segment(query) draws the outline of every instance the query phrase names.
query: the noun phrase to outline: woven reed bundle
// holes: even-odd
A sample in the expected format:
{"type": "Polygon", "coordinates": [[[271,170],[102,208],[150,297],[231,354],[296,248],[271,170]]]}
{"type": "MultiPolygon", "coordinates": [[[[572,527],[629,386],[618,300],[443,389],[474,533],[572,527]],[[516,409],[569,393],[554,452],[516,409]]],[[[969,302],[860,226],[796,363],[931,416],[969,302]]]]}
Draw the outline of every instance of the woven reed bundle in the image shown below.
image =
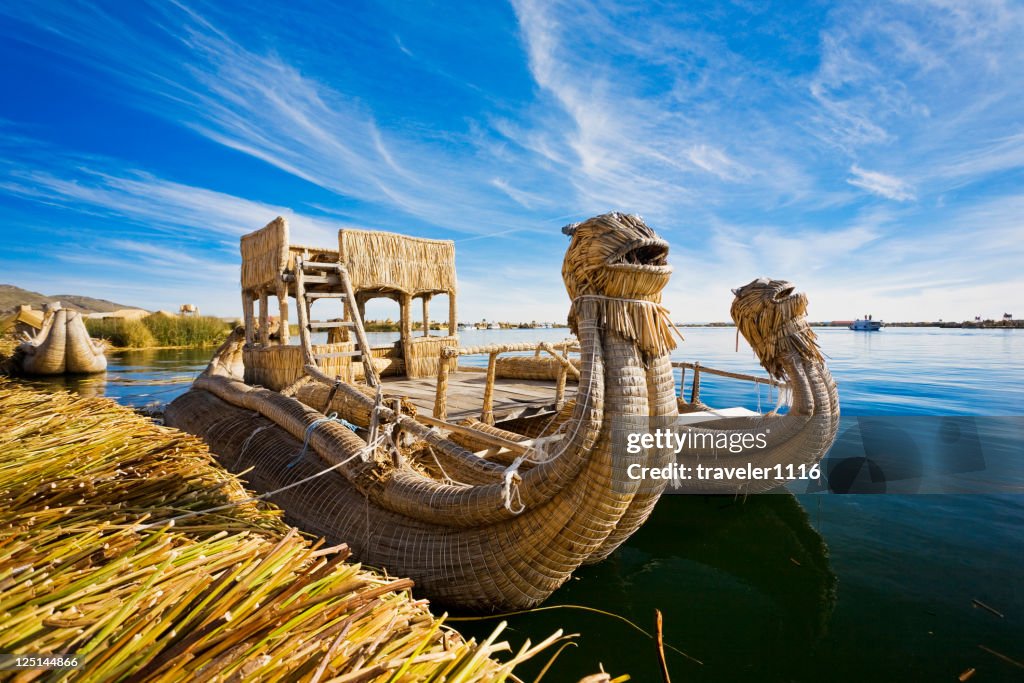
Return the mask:
{"type": "MultiPolygon", "coordinates": [[[[369,427],[371,420],[372,407],[375,397],[375,390],[365,385],[354,385],[354,388],[364,396],[366,400],[357,400],[348,392],[335,392],[328,406],[327,401],[331,394],[331,388],[323,384],[312,382],[301,384],[294,394],[299,401],[326,414],[334,412],[341,418],[360,427],[369,427]]],[[[384,400],[390,406],[394,400],[400,402],[402,414],[414,417],[417,411],[416,406],[405,397],[384,394],[384,400]]]]}
{"type": "Polygon", "coordinates": [[[242,236],[240,242],[242,259],[241,272],[241,285],[244,290],[250,290],[275,287],[278,277],[288,267],[289,253],[289,232],[286,220],[281,217],[277,217],[261,229],[242,236]]]}
{"type": "MultiPolygon", "coordinates": [[[[700,462],[722,467],[747,466],[766,468],[809,465],[819,461],[834,442],[839,428],[840,408],[838,389],[825,363],[814,334],[806,321],[807,297],[787,281],[760,278],[736,290],[732,313],[739,333],[743,334],[757,354],[761,363],[770,374],[785,381],[785,394],[791,398],[786,415],[773,412],[761,416],[723,421],[714,430],[699,426],[689,428],[690,433],[697,436],[723,434],[764,438],[767,447],[750,452],[733,453],[723,447],[706,447],[684,450],[681,455],[692,464],[700,462]]],[[[736,493],[739,488],[735,482],[706,480],[686,485],[688,490],[710,493],[736,493]]],[[[781,483],[770,480],[753,480],[742,488],[743,493],[755,493],[777,487],[781,483]]]]}
{"type": "Polygon", "coordinates": [[[454,242],[447,240],[433,240],[377,231],[343,229],[338,232],[339,253],[342,263],[347,267],[355,290],[395,290],[413,295],[421,293],[454,293],[456,289],[456,278],[454,254],[454,242]]]}
{"type": "Polygon", "coordinates": [[[659,238],[638,216],[608,213],[562,229],[573,238],[564,260],[562,272],[566,287],[573,304],[569,314],[569,326],[576,334],[580,305],[588,305],[587,319],[595,315],[602,326],[636,343],[648,358],[668,353],[676,346],[667,310],[661,304],[661,293],[671,274],[671,267],[667,265],[668,244],[659,238]]]}
{"type": "MultiPolygon", "coordinates": [[[[563,365],[556,359],[549,356],[503,356],[496,359],[495,374],[496,378],[538,380],[557,380],[563,365]]],[[[580,364],[578,359],[571,359],[570,362],[579,370],[580,364]]],[[[576,381],[576,377],[571,374],[567,374],[567,381],[576,381]]]]}
{"type": "MultiPolygon", "coordinates": [[[[0,650],[11,653],[76,653],[79,669],[50,675],[47,680],[103,681],[256,680],[304,681],[333,680],[376,682],[403,680],[507,681],[515,667],[558,639],[559,632],[535,647],[528,644],[503,663],[492,656],[509,646],[497,640],[504,623],[484,642],[466,641],[431,615],[422,601],[411,599],[408,579],[389,579],[347,563],[348,549],[309,542],[281,521],[279,510],[255,505],[238,480],[217,466],[202,443],[175,430],[159,427],[112,402],[61,393],[47,394],[0,381],[0,447],[6,455],[0,469],[0,525],[8,531],[0,548],[0,599],[4,612],[0,650]],[[227,505],[215,515],[182,516],[182,512],[207,510],[227,505]]],[[[31,680],[26,671],[16,680],[31,680]]]]}
{"type": "Polygon", "coordinates": [[[815,333],[806,322],[808,300],[806,294],[795,292],[792,284],[786,281],[760,278],[734,291],[735,296],[730,313],[738,329],[756,353],[763,367],[776,379],[783,379],[784,369],[782,359],[793,354],[803,359],[818,362],[823,362],[815,333]]]}
{"type": "MultiPolygon", "coordinates": [[[[438,373],[439,358],[443,349],[458,344],[458,338],[450,336],[432,336],[430,337],[411,337],[404,346],[404,366],[406,376],[412,378],[436,377],[438,373]]],[[[449,359],[450,370],[454,370],[457,366],[457,360],[449,359]]]]}
{"type": "MultiPolygon", "coordinates": [[[[490,425],[473,418],[468,418],[459,422],[460,425],[470,427],[479,432],[516,442],[523,442],[527,440],[526,436],[490,425]]],[[[481,440],[470,434],[455,432],[448,437],[453,441],[474,452],[480,451],[495,450],[491,442],[481,440]]],[[[493,461],[511,464],[515,458],[514,454],[503,458],[488,457],[493,461]]],[[[531,466],[533,463],[523,463],[531,466]]]]}
{"type": "MultiPolygon", "coordinates": [[[[245,379],[247,383],[263,386],[276,390],[280,390],[290,385],[304,375],[303,365],[304,359],[301,347],[293,345],[285,346],[274,345],[263,347],[246,347],[242,353],[245,366],[245,379]]],[[[352,358],[348,357],[322,358],[320,364],[324,372],[330,376],[339,376],[351,382],[354,378],[352,358]]],[[[353,351],[356,345],[352,341],[313,345],[314,354],[324,354],[353,351]]]]}

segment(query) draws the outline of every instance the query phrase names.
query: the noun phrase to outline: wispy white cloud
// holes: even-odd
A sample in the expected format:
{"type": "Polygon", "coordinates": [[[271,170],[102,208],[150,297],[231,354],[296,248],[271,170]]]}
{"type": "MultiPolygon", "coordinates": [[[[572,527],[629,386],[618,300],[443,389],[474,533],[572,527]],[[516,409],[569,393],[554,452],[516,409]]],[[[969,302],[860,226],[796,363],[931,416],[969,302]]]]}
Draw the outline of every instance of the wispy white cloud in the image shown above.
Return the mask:
{"type": "Polygon", "coordinates": [[[603,0],[568,3],[516,0],[499,18],[484,46],[466,47],[467,27],[430,22],[417,37],[413,20],[376,33],[357,23],[365,16],[351,11],[353,41],[325,38],[331,19],[237,6],[149,5],[132,14],[57,1],[6,5],[6,40],[27,41],[74,64],[97,91],[166,119],[248,157],[254,174],[293,175],[292,197],[240,197],[134,157],[121,162],[52,160],[3,166],[0,189],[9,195],[125,228],[115,252],[146,264],[146,240],[158,240],[183,269],[219,271],[207,263],[236,258],[236,237],[279,213],[289,216],[299,240],[331,244],[336,220],[459,238],[466,316],[556,318],[565,313],[557,276],[562,223],[612,209],[640,212],[672,241],[677,274],[669,300],[679,304],[684,319],[720,319],[728,308],[728,288],[764,273],[800,280],[825,315],[847,316],[852,296],[896,300],[909,315],[984,292],[998,299],[999,283],[1016,281],[1007,259],[1023,241],[1012,179],[1024,165],[1018,74],[1024,71],[1024,7],[999,1],[898,3],[871,2],[770,12],[723,6],[713,12],[603,0]],[[430,98],[433,89],[458,85],[473,98],[430,98]],[[460,53],[441,65],[438,46],[458,43],[460,53]],[[469,84],[487,71],[503,74],[483,88],[469,84]],[[967,223],[979,226],[976,240],[961,239],[967,223]],[[914,278],[929,278],[930,286],[912,295],[914,278]]]}
{"type": "Polygon", "coordinates": [[[854,164],[850,169],[851,177],[846,180],[851,185],[858,187],[876,195],[896,201],[906,201],[913,200],[915,196],[909,183],[896,177],[879,172],[865,170],[854,164]]]}

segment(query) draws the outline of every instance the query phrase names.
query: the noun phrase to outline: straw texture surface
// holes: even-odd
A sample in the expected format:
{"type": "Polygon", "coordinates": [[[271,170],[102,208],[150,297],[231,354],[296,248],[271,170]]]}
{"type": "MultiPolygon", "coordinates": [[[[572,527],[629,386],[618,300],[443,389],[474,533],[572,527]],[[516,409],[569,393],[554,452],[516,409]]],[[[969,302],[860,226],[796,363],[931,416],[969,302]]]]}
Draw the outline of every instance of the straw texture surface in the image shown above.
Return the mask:
{"type": "Polygon", "coordinates": [[[356,291],[390,290],[415,295],[426,293],[454,293],[456,289],[454,242],[447,240],[434,240],[411,237],[387,232],[343,229],[338,232],[339,253],[343,264],[347,267],[356,291]]]}

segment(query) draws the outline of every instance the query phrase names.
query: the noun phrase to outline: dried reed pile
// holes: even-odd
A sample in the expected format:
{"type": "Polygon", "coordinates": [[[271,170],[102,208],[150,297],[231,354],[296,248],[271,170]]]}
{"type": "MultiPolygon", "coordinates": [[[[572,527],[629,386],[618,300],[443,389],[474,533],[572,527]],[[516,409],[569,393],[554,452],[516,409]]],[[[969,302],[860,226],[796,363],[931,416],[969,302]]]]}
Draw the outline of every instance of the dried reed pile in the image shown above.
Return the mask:
{"type": "Polygon", "coordinates": [[[813,362],[823,362],[816,335],[806,322],[808,299],[804,293],[796,293],[792,284],[786,281],[761,278],[733,291],[735,296],[730,313],[738,329],[758,356],[760,362],[770,375],[777,379],[785,379],[784,358],[793,356],[813,362]]]}
{"type": "Polygon", "coordinates": [[[277,511],[248,502],[239,480],[216,465],[201,441],[175,430],[160,427],[111,402],[63,393],[43,394],[0,379],[0,570],[0,652],[78,654],[80,669],[57,672],[21,672],[17,680],[146,681],[172,680],[497,681],[510,679],[513,667],[559,638],[558,633],[534,648],[527,643],[504,664],[491,657],[508,646],[495,641],[502,627],[481,643],[463,640],[407,593],[412,581],[388,579],[346,563],[347,547],[325,548],[304,539],[282,522],[277,511]],[[181,518],[180,514],[228,504],[235,504],[214,514],[181,518]]]}
{"type": "Polygon", "coordinates": [[[453,297],[456,290],[456,277],[454,253],[454,242],[447,240],[432,240],[376,231],[343,229],[338,232],[340,261],[347,267],[355,290],[389,289],[412,295],[423,293],[450,293],[453,297]]]}

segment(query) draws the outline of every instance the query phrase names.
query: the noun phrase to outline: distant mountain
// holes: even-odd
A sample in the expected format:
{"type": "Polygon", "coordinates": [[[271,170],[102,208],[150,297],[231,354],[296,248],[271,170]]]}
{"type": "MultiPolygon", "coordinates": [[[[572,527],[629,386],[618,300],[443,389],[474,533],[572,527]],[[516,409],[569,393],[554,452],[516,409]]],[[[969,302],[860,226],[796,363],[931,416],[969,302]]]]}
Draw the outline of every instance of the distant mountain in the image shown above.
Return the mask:
{"type": "Polygon", "coordinates": [[[7,284],[0,284],[0,313],[10,311],[22,304],[28,304],[37,309],[48,303],[59,301],[66,308],[87,313],[100,312],[105,313],[122,309],[137,308],[136,307],[101,299],[77,295],[61,294],[49,296],[7,284]]]}

